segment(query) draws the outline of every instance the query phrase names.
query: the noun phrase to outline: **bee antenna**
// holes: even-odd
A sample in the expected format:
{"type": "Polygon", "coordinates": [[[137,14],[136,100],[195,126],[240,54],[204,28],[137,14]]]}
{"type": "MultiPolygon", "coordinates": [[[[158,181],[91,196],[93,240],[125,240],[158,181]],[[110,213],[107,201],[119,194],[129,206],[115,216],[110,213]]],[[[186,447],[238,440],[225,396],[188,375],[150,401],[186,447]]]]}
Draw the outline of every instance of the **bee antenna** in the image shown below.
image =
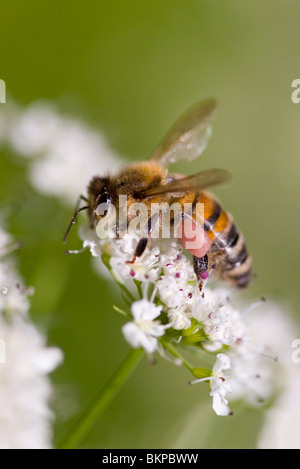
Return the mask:
{"type": "Polygon", "coordinates": [[[70,231],[72,227],[75,223],[78,215],[81,211],[89,209],[90,207],[89,205],[81,207],[80,206],[81,200],[88,201],[84,196],[80,195],[77,202],[74,214],[72,218],[64,235],[63,240],[64,245],[66,241],[70,231]]]}

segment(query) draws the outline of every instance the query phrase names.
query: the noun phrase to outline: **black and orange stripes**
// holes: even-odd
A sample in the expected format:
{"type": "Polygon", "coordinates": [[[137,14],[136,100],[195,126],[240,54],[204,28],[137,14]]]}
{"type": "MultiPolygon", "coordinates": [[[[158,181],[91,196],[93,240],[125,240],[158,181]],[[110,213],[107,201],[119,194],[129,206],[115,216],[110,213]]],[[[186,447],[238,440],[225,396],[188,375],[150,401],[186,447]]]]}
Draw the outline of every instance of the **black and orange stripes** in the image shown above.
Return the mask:
{"type": "MultiPolygon", "coordinates": [[[[231,216],[222,207],[212,194],[204,192],[198,194],[194,194],[192,204],[194,214],[197,202],[204,204],[204,214],[203,227],[212,242],[212,246],[208,255],[211,259],[210,264],[214,265],[216,274],[229,283],[239,287],[246,287],[250,281],[252,268],[252,261],[246,246],[243,235],[239,231],[231,216]]],[[[189,194],[189,202],[193,194],[189,194]]]]}

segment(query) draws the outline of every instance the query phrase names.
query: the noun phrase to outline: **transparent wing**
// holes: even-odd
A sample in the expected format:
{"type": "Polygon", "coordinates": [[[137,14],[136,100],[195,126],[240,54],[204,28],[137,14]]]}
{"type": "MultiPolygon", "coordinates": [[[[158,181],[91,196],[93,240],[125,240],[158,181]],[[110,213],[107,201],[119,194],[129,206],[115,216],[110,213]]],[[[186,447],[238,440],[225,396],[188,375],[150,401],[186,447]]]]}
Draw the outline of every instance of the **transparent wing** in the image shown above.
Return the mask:
{"type": "Polygon", "coordinates": [[[174,180],[168,183],[154,187],[145,192],[146,196],[158,195],[168,193],[201,191],[209,187],[210,187],[226,183],[231,179],[231,175],[228,171],[221,169],[212,169],[203,171],[194,175],[189,176],[174,180]]]}
{"type": "Polygon", "coordinates": [[[163,166],[183,160],[192,160],[202,154],[206,147],[211,134],[212,129],[211,125],[216,109],[216,101],[212,98],[200,102],[180,118],[171,129],[149,159],[158,162],[163,166]]]}

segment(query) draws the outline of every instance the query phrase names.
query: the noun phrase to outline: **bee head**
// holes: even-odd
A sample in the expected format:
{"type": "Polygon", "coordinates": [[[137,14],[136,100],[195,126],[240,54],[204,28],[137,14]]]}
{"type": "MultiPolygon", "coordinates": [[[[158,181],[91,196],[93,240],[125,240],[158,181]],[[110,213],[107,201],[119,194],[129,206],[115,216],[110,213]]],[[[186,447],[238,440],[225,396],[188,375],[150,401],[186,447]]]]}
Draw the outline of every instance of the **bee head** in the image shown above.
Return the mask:
{"type": "Polygon", "coordinates": [[[92,179],[88,188],[88,192],[90,209],[90,215],[91,221],[93,225],[103,218],[106,217],[113,203],[112,190],[111,185],[111,181],[109,177],[101,177],[97,176],[92,179]]]}
{"type": "Polygon", "coordinates": [[[106,217],[109,212],[113,202],[112,196],[107,192],[107,188],[105,187],[104,186],[103,191],[103,192],[98,195],[95,206],[94,211],[95,214],[98,219],[101,218],[106,217]]]}

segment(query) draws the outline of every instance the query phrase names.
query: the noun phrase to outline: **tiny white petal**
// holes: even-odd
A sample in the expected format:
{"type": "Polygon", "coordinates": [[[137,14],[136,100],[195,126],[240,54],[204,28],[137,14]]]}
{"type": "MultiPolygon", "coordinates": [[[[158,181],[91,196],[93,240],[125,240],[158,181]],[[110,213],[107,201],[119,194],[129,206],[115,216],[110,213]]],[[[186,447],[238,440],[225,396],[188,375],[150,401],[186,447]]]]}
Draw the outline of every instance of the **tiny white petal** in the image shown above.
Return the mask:
{"type": "Polygon", "coordinates": [[[213,368],[213,373],[215,374],[221,371],[230,369],[231,365],[231,361],[229,357],[225,354],[222,353],[217,355],[217,359],[213,368]]]}
{"type": "Polygon", "coordinates": [[[211,393],[211,394],[213,397],[213,408],[217,415],[222,416],[227,416],[230,412],[230,410],[228,406],[228,402],[225,398],[220,392],[215,392],[217,393],[211,393]]]}
{"type": "Polygon", "coordinates": [[[158,317],[161,313],[162,309],[162,305],[158,306],[144,299],[143,299],[133,303],[131,309],[133,316],[136,321],[140,321],[142,319],[146,319],[151,321],[158,317]]]}
{"type": "Polygon", "coordinates": [[[152,353],[156,350],[157,346],[157,340],[154,338],[142,332],[138,326],[138,325],[132,322],[129,322],[122,327],[122,331],[124,336],[127,341],[133,348],[137,348],[141,347],[145,349],[145,352],[152,353]]]}
{"type": "Polygon", "coordinates": [[[133,348],[143,347],[147,353],[153,353],[158,347],[157,337],[160,337],[164,335],[166,327],[155,320],[160,314],[162,310],[162,306],[157,306],[149,301],[143,299],[132,303],[131,309],[134,321],[128,323],[123,326],[122,331],[125,338],[133,348]]]}

